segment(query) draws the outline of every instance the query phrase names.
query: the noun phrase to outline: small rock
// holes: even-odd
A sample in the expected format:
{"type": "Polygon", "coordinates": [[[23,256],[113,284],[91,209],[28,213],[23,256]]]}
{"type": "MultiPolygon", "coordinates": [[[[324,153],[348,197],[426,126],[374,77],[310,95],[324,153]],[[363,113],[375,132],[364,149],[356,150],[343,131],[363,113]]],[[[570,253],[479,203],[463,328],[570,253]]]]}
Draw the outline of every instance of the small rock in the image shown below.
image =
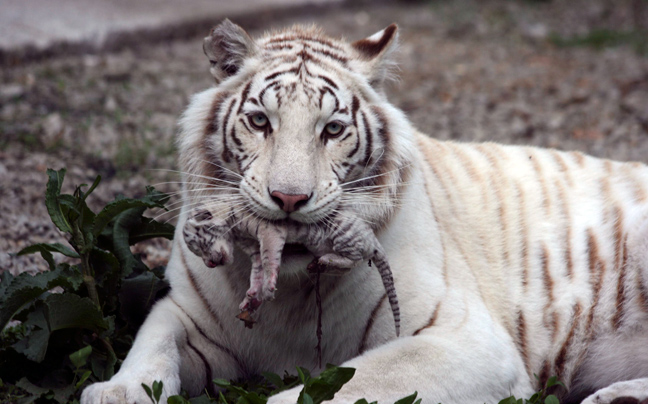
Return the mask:
{"type": "Polygon", "coordinates": [[[10,100],[19,97],[23,95],[25,91],[23,86],[19,84],[8,84],[6,85],[0,86],[0,100],[10,100]]]}
{"type": "Polygon", "coordinates": [[[59,113],[52,113],[47,116],[44,120],[42,124],[44,137],[43,138],[43,142],[46,146],[50,146],[56,143],[61,137],[65,128],[65,125],[61,116],[59,113]]]}
{"type": "Polygon", "coordinates": [[[364,26],[369,22],[370,18],[369,14],[365,11],[362,11],[355,14],[354,17],[355,22],[360,26],[364,26]]]}
{"type": "Polygon", "coordinates": [[[537,40],[543,40],[547,38],[549,34],[549,29],[545,24],[541,23],[533,23],[535,24],[530,24],[523,27],[522,28],[523,33],[526,37],[537,40]]]}
{"type": "Polygon", "coordinates": [[[104,104],[104,109],[108,112],[112,112],[116,111],[118,106],[117,102],[114,97],[110,96],[108,96],[105,101],[104,104]]]}

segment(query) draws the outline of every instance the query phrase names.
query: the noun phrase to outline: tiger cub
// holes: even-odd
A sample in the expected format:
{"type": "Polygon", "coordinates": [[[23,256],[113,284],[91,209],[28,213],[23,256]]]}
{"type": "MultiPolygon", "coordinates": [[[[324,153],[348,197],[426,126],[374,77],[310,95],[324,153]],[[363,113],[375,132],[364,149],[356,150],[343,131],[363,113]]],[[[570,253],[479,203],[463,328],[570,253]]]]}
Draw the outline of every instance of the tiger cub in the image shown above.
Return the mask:
{"type": "MultiPolygon", "coordinates": [[[[257,310],[263,301],[274,298],[281,260],[281,254],[286,243],[301,243],[315,256],[315,260],[308,266],[308,270],[322,270],[326,272],[341,272],[356,266],[361,260],[368,260],[374,263],[381,277],[390,304],[395,325],[396,336],[400,336],[400,311],[392,274],[383,249],[370,227],[356,216],[340,213],[328,218],[327,223],[316,226],[302,225],[289,221],[270,222],[230,212],[224,219],[219,215],[215,216],[208,208],[200,206],[193,209],[182,230],[186,246],[196,255],[203,258],[205,265],[211,268],[222,265],[231,264],[234,241],[249,256],[252,262],[250,285],[245,298],[239,307],[240,311],[251,313],[257,310]]],[[[247,315],[241,319],[251,326],[252,321],[247,315]]]]}
{"type": "MultiPolygon", "coordinates": [[[[374,235],[391,269],[400,312],[400,339],[395,334],[392,306],[380,275],[363,260],[342,276],[322,276],[320,285],[323,362],[356,368],[355,376],[336,393],[331,404],[353,403],[362,398],[389,404],[416,391],[425,403],[462,404],[495,403],[507,396],[529,397],[553,375],[566,384],[555,391],[562,403],[607,404],[648,399],[648,168],[643,164],[614,162],[573,153],[529,147],[439,141],[416,130],[404,114],[387,100],[383,85],[394,63],[397,29],[394,24],[369,37],[352,43],[324,35],[318,28],[298,26],[253,38],[240,27],[225,20],[204,39],[204,49],[216,85],[194,96],[180,121],[178,139],[179,165],[183,175],[183,205],[166,274],[172,290],[151,309],[118,373],[109,381],[91,385],[84,390],[81,404],[150,403],[140,384],[163,380],[162,401],[183,389],[193,396],[213,388],[212,378],[237,379],[268,371],[280,374],[301,365],[318,371],[313,355],[318,321],[314,282],[305,269],[315,256],[304,248],[275,248],[276,286],[273,304],[263,304],[263,317],[255,325],[255,332],[242,332],[243,324],[231,315],[250,286],[250,254],[239,248],[224,249],[228,263],[214,270],[211,263],[194,254],[183,237],[184,224],[192,219],[194,203],[222,203],[242,218],[251,215],[248,223],[293,223],[302,228],[322,228],[339,213],[354,218],[371,229],[349,234],[374,235]]],[[[267,404],[295,404],[299,399],[301,386],[270,396],[267,404]]],[[[302,230],[269,226],[269,231],[286,235],[302,230]]],[[[344,240],[346,234],[332,235],[333,230],[323,230],[324,238],[344,240]]]]}

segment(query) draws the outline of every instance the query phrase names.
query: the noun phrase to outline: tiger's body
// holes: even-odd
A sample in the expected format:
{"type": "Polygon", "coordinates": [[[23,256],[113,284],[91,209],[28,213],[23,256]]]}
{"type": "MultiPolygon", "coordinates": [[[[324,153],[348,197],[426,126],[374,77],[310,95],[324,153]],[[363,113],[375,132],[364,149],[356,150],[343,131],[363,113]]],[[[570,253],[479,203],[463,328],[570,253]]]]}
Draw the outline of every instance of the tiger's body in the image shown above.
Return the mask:
{"type": "MultiPolygon", "coordinates": [[[[214,377],[235,379],[264,371],[284,372],[298,366],[314,367],[315,326],[314,285],[304,271],[313,255],[284,252],[275,300],[267,305],[254,330],[245,330],[232,313],[237,311],[236,301],[248,288],[249,259],[237,248],[231,265],[211,269],[183,243],[182,229],[192,207],[188,201],[214,200],[249,209],[259,218],[319,224],[335,212],[349,212],[371,225],[391,265],[401,313],[401,337],[396,339],[387,297],[378,274],[364,262],[343,276],[322,277],[323,361],[357,368],[355,377],[335,395],[335,403],[352,403],[361,397],[387,404],[417,390],[425,403],[492,403],[508,396],[527,397],[553,374],[565,383],[568,391],[558,391],[565,403],[606,404],[621,396],[648,398],[648,167],[637,163],[620,163],[569,153],[526,147],[439,142],[416,131],[400,111],[390,104],[380,90],[395,37],[395,25],[353,44],[325,37],[313,29],[299,27],[253,40],[239,27],[225,21],[204,42],[218,85],[195,96],[181,121],[180,164],[185,176],[185,202],[166,273],[173,289],[152,309],[120,371],[110,381],[86,387],[81,403],[148,402],[140,384],[162,379],[166,396],[183,389],[199,394],[214,377]],[[281,204],[302,204],[286,213],[281,204]]],[[[296,403],[299,387],[270,397],[269,404],[296,403]]]]}
{"type": "Polygon", "coordinates": [[[211,267],[231,264],[234,243],[249,256],[252,265],[250,277],[250,285],[245,298],[239,306],[240,311],[249,313],[244,317],[246,322],[250,322],[249,315],[257,310],[263,301],[274,299],[282,254],[286,242],[302,244],[316,258],[308,267],[310,272],[343,273],[357,265],[363,260],[372,261],[381,276],[394,319],[396,335],[400,335],[400,311],[391,270],[382,248],[369,225],[356,217],[345,214],[336,214],[329,218],[326,223],[319,225],[306,225],[290,221],[271,222],[259,219],[247,213],[233,212],[228,209],[222,209],[218,206],[202,206],[193,209],[183,227],[183,236],[186,244],[190,251],[202,258],[206,266],[211,267]]]}

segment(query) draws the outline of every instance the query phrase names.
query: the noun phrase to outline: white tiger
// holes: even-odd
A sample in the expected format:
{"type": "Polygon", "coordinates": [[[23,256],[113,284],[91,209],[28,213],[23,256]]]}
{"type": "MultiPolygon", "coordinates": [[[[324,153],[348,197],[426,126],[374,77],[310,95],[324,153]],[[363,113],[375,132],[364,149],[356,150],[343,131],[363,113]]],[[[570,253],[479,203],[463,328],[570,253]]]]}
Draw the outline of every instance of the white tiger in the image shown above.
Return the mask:
{"type": "MultiPolygon", "coordinates": [[[[569,391],[558,391],[564,402],[609,403],[620,396],[648,399],[648,168],[638,163],[620,163],[569,153],[527,147],[439,142],[416,131],[401,112],[389,103],[381,90],[397,35],[395,24],[354,44],[330,38],[311,27],[295,27],[254,40],[242,29],[226,20],[212,31],[203,44],[218,85],[195,96],[181,120],[179,144],[185,203],[167,272],[172,288],[170,294],[152,309],[120,371],[110,381],[91,385],[83,391],[82,403],[148,403],[140,383],[164,382],[163,400],[183,388],[193,395],[212,388],[211,378],[236,379],[264,371],[282,372],[298,365],[314,368],[317,318],[313,282],[304,269],[313,258],[297,245],[285,249],[275,301],[265,303],[263,316],[251,331],[235,318],[238,302],[248,286],[249,259],[237,248],[233,264],[211,269],[187,249],[181,229],[193,204],[211,200],[227,202],[259,218],[317,224],[336,211],[352,212],[373,227],[392,267],[401,310],[401,337],[396,339],[391,312],[378,272],[362,263],[343,276],[322,276],[323,361],[356,368],[356,376],[335,395],[334,403],[352,403],[362,397],[388,404],[417,390],[425,403],[493,403],[508,395],[528,396],[554,374],[567,385],[569,391]]],[[[299,387],[271,397],[269,403],[296,403],[299,387]]]]}

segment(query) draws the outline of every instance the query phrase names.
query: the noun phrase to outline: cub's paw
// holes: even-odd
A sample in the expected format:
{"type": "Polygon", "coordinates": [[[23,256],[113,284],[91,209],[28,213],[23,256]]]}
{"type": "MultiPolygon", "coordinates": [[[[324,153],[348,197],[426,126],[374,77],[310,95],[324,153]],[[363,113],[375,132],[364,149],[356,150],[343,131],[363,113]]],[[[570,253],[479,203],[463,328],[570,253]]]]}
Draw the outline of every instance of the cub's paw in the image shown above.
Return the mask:
{"type": "Polygon", "coordinates": [[[217,239],[212,242],[211,247],[207,251],[203,251],[202,257],[205,265],[211,268],[218,266],[231,264],[233,261],[233,247],[232,243],[227,240],[221,239],[217,239]]]}
{"type": "Polygon", "coordinates": [[[213,268],[217,266],[230,264],[233,260],[233,246],[226,221],[212,216],[210,212],[205,209],[197,208],[192,211],[189,219],[185,223],[183,230],[183,235],[186,245],[192,253],[202,258],[206,266],[213,268]]]}
{"type": "Polygon", "coordinates": [[[325,254],[325,255],[312,261],[307,267],[308,273],[313,273],[320,272],[329,275],[341,275],[345,274],[353,267],[359,263],[357,262],[340,256],[335,254],[325,254]]]}

